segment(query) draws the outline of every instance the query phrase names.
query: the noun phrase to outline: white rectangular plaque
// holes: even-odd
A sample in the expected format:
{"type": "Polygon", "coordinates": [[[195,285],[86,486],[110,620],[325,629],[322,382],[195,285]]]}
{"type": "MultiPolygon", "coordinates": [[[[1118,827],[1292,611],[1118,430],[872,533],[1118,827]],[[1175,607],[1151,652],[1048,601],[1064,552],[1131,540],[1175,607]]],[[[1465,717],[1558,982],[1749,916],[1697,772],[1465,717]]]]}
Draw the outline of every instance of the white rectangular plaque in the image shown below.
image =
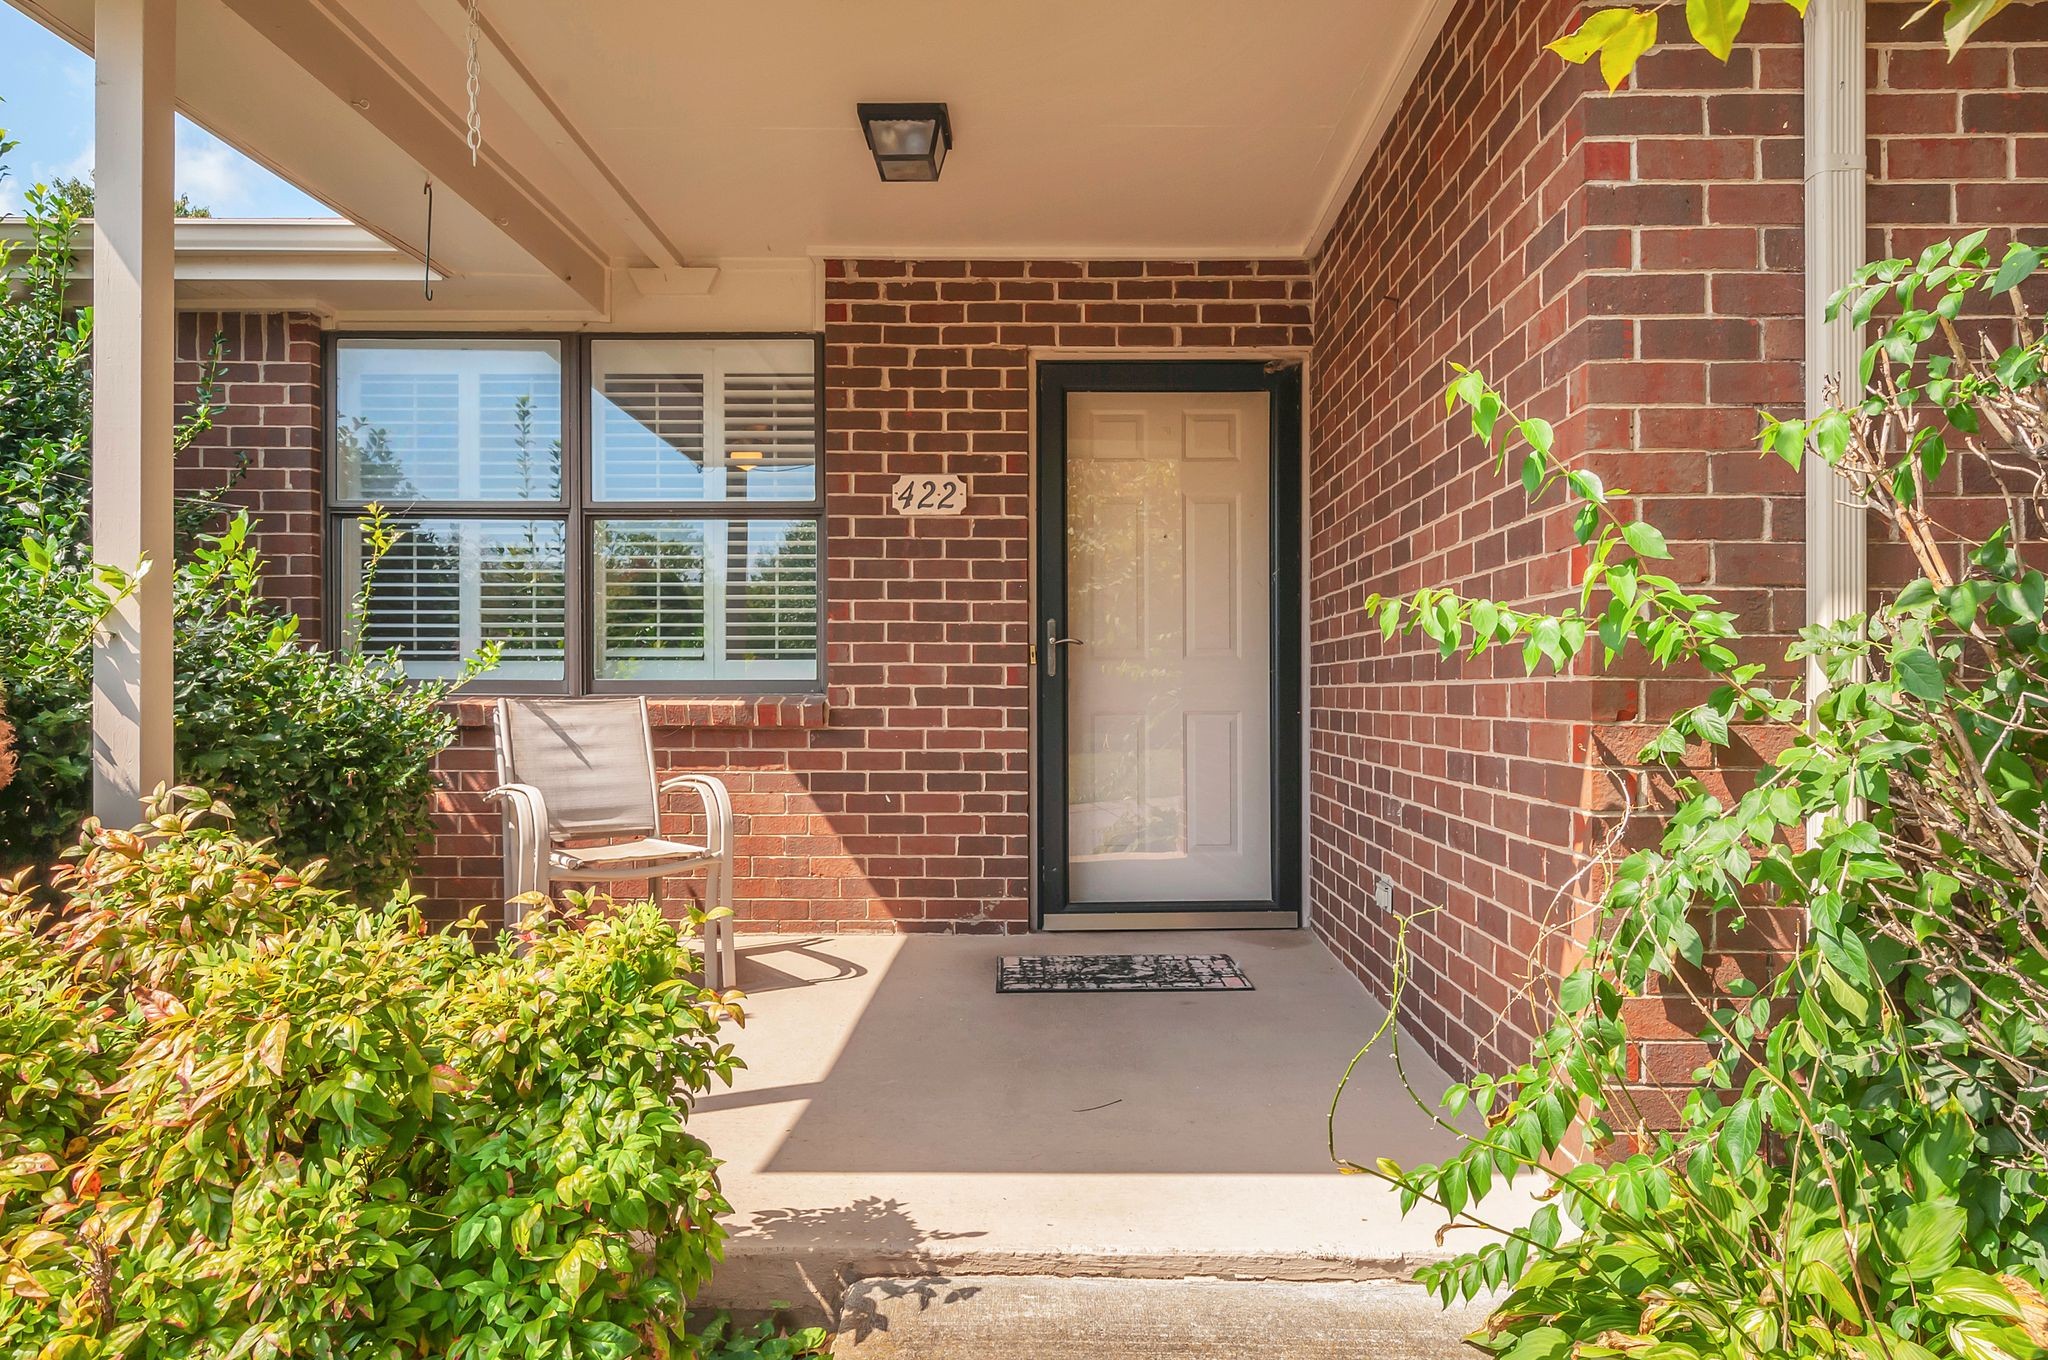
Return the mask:
{"type": "Polygon", "coordinates": [[[891,494],[891,505],[896,513],[908,516],[956,515],[963,513],[967,498],[967,488],[964,478],[950,474],[921,474],[900,476],[894,484],[891,494]]]}

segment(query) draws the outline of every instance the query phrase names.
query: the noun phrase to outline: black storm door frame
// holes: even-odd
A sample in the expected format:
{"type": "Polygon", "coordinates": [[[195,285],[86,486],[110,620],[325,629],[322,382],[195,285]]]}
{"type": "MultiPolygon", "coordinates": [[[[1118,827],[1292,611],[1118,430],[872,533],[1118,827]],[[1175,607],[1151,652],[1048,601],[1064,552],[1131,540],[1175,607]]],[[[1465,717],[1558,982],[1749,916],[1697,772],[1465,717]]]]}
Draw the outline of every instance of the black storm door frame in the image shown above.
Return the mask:
{"type": "Polygon", "coordinates": [[[1036,374],[1036,611],[1033,619],[1037,792],[1035,849],[1037,921],[1044,929],[1298,926],[1301,922],[1303,717],[1301,691],[1301,368],[1257,360],[1045,361],[1036,374]],[[1272,898],[1258,901],[1071,903],[1070,898],[1068,828],[1069,677],[1072,667],[1047,638],[1070,638],[1067,587],[1067,407],[1070,394],[1103,392],[1162,393],[1265,392],[1270,399],[1270,575],[1272,898]]]}

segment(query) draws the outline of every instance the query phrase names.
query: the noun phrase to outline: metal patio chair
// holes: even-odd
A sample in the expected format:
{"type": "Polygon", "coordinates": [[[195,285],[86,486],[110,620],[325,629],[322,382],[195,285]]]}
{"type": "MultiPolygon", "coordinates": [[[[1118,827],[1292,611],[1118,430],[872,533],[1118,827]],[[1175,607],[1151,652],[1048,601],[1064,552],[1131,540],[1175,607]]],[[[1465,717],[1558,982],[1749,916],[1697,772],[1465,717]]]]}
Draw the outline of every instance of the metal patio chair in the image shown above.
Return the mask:
{"type": "MultiPolygon", "coordinates": [[[[599,883],[645,878],[658,905],[663,876],[703,875],[705,909],[733,908],[733,834],[731,800],[720,779],[691,773],[659,780],[645,698],[500,698],[493,713],[499,786],[485,794],[503,810],[506,923],[515,926],[524,914],[523,894],[553,895],[556,883],[599,883]],[[679,789],[695,793],[704,811],[706,845],[663,839],[659,819],[659,796],[679,789]]],[[[718,991],[731,986],[736,964],[732,917],[727,915],[704,925],[705,984],[718,991]]]]}

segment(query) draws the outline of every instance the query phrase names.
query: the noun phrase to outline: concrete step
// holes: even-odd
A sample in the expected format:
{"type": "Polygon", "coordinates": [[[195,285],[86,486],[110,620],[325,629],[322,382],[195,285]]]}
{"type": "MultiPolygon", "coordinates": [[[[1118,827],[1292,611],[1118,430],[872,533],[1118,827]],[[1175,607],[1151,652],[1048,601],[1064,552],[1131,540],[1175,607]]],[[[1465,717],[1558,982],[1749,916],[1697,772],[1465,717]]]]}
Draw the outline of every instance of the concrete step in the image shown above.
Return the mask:
{"type": "Polygon", "coordinates": [[[1098,1360],[1104,1357],[1170,1357],[1177,1360],[1241,1360],[1247,1356],[1283,1356],[1290,1360],[1444,1360],[1474,1353],[1461,1340],[1484,1323],[1483,1304],[1446,1312],[1419,1285],[1398,1281],[1304,1283],[1210,1279],[1059,1278],[1040,1276],[934,1276],[860,1279],[847,1291],[831,1356],[836,1360],[1098,1360]]]}

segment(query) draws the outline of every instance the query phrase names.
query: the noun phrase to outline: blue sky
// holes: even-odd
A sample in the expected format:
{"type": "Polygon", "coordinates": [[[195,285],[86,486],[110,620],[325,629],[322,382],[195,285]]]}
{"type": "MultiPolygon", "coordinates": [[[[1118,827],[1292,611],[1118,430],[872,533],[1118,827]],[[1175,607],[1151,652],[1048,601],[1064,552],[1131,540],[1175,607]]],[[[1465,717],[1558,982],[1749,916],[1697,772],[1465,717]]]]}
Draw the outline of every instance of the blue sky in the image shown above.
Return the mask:
{"type": "MultiPolygon", "coordinates": [[[[19,211],[24,186],[60,175],[86,175],[92,167],[93,125],[93,68],[91,59],[0,0],[0,113],[0,125],[19,146],[8,158],[6,179],[0,181],[0,215],[19,211]]],[[[221,217],[332,217],[331,211],[180,116],[176,136],[178,188],[221,217]]]]}

